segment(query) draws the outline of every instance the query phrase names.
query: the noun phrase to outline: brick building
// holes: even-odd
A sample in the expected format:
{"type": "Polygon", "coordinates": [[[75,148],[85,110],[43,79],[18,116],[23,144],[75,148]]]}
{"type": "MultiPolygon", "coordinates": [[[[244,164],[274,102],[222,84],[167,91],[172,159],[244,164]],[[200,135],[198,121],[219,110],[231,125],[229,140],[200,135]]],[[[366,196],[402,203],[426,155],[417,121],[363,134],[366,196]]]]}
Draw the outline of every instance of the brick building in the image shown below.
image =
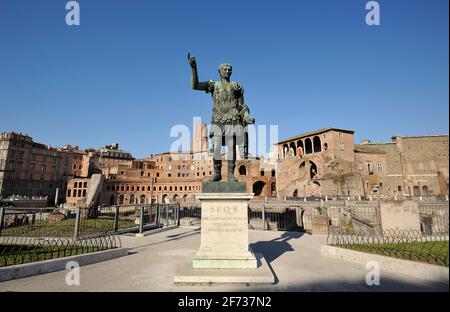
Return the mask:
{"type": "Polygon", "coordinates": [[[386,174],[383,178],[383,186],[386,190],[387,194],[391,196],[427,196],[448,194],[449,180],[449,139],[448,135],[431,135],[427,136],[396,136],[392,137],[392,142],[384,143],[368,143],[367,146],[373,147],[386,153],[386,174]]]}
{"type": "Polygon", "coordinates": [[[69,145],[62,148],[54,148],[44,144],[34,142],[30,136],[14,132],[2,132],[0,135],[0,197],[5,198],[12,195],[29,196],[47,196],[51,202],[55,197],[56,191],[58,189],[60,199],[64,194],[68,177],[83,176],[87,176],[87,169],[85,165],[87,153],[69,145]]]}
{"type": "MultiPolygon", "coordinates": [[[[238,180],[246,183],[248,192],[254,192],[256,197],[344,196],[355,197],[373,195],[389,197],[448,195],[449,174],[448,163],[448,135],[409,137],[396,136],[388,143],[371,143],[367,139],[359,144],[354,144],[354,131],[334,128],[326,128],[292,137],[277,143],[274,155],[275,166],[269,165],[267,161],[254,157],[237,161],[235,175],[238,180]]],[[[202,191],[202,183],[213,174],[213,163],[206,133],[206,125],[199,125],[195,127],[192,151],[158,154],[137,160],[128,152],[119,149],[118,144],[83,151],[69,145],[61,149],[34,142],[31,137],[18,133],[0,133],[0,196],[5,197],[12,195],[47,196],[52,201],[58,187],[59,201],[71,206],[82,205],[89,194],[98,193],[98,204],[127,204],[189,200],[202,191]],[[101,183],[92,183],[92,174],[101,174],[101,183]]],[[[227,162],[223,161],[222,176],[227,180],[227,162]]]]}
{"type": "Polygon", "coordinates": [[[334,196],[338,195],[354,197],[374,195],[386,197],[428,196],[448,194],[449,175],[448,162],[448,135],[420,136],[396,136],[392,138],[392,142],[374,144],[365,139],[361,144],[354,144],[353,131],[333,128],[327,128],[296,136],[282,141],[277,144],[278,156],[277,176],[278,196],[294,197],[299,196],[334,196]]]}

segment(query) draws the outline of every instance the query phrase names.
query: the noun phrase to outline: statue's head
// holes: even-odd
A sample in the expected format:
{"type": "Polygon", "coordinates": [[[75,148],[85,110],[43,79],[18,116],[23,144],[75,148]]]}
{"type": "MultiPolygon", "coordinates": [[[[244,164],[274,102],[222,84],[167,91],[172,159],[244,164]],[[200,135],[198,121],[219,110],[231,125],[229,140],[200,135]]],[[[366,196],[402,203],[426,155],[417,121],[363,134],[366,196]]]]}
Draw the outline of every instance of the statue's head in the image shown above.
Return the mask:
{"type": "Polygon", "coordinates": [[[230,78],[232,73],[232,66],[233,65],[224,63],[219,66],[219,73],[220,77],[225,78],[230,78]]]}

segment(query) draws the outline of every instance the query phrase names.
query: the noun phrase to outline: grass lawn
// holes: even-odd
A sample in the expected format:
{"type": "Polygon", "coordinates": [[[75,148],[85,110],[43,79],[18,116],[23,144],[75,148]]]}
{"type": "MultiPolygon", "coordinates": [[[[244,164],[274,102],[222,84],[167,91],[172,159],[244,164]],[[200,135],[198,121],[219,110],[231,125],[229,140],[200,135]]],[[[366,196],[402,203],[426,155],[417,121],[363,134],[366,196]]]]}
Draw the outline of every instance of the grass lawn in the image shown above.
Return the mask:
{"type": "MultiPolygon", "coordinates": [[[[35,224],[29,225],[10,227],[4,228],[2,231],[2,235],[9,236],[28,236],[51,237],[71,237],[74,235],[75,219],[67,219],[57,222],[51,222],[38,220],[35,224]]],[[[95,219],[81,219],[80,226],[80,235],[88,235],[113,231],[114,219],[112,218],[99,217],[95,219]]],[[[129,228],[138,226],[133,221],[129,220],[119,220],[119,229],[129,228]]]]}
{"type": "Polygon", "coordinates": [[[393,257],[403,259],[422,262],[444,266],[449,266],[449,241],[430,241],[428,242],[395,243],[378,244],[374,243],[366,244],[356,244],[338,245],[341,247],[359,251],[393,257]]]}
{"type": "Polygon", "coordinates": [[[106,249],[105,247],[89,246],[73,246],[51,245],[42,246],[36,245],[24,245],[4,244],[0,244],[0,267],[17,264],[21,264],[64,257],[77,255],[104,250],[106,249]]]}

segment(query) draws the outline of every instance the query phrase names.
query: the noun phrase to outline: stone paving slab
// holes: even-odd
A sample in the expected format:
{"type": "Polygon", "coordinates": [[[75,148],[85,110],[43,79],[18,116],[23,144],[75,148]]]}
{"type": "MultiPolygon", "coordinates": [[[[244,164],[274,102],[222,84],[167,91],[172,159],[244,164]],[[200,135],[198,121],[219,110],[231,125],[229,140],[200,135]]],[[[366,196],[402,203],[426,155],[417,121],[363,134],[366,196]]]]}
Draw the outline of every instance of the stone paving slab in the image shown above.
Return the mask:
{"type": "Polygon", "coordinates": [[[200,230],[195,228],[178,228],[162,232],[139,238],[131,234],[121,236],[122,246],[129,248],[130,255],[108,261],[80,267],[80,286],[67,286],[65,282],[67,270],[0,283],[0,291],[140,291],[184,291],[203,292],[226,291],[271,291],[343,291],[347,292],[366,291],[449,291],[449,284],[440,284],[389,272],[381,272],[380,286],[366,286],[365,277],[368,272],[364,266],[346,261],[321,256],[321,245],[326,243],[326,235],[309,235],[296,232],[250,231],[249,238],[254,251],[263,254],[275,277],[275,285],[248,286],[242,285],[187,286],[174,285],[173,281],[177,271],[184,263],[189,262],[200,244],[200,230]]]}

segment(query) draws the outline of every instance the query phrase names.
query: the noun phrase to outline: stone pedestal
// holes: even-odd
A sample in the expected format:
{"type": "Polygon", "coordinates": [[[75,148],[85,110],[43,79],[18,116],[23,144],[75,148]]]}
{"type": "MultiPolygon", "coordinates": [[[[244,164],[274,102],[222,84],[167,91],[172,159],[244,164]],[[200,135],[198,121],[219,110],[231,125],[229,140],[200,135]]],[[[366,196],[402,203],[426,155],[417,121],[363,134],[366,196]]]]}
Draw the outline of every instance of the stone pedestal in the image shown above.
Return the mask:
{"type": "Polygon", "coordinates": [[[201,223],[201,245],[199,249],[195,254],[193,258],[193,269],[257,269],[257,260],[253,252],[249,248],[248,217],[248,202],[253,197],[253,193],[221,193],[215,192],[213,193],[202,193],[195,196],[200,200],[202,212],[201,223]]]}

